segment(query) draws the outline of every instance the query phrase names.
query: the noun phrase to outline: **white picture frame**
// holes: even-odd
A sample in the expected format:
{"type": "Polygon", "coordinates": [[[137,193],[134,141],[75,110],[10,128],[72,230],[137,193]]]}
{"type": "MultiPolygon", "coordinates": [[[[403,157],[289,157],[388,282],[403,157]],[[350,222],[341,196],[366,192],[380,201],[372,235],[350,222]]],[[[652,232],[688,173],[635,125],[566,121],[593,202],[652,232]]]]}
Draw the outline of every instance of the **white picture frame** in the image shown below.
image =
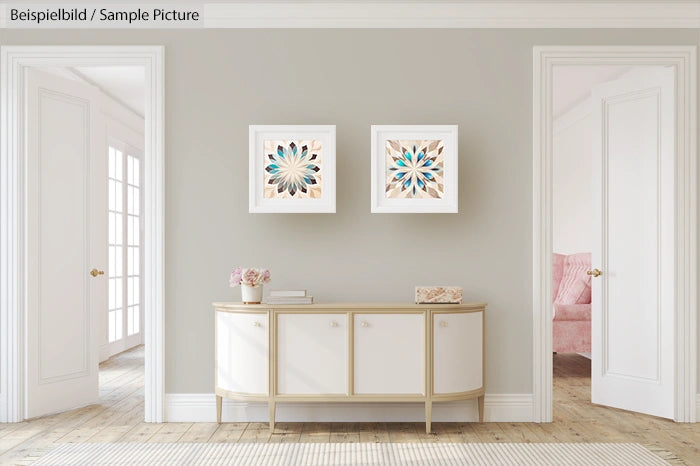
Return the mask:
{"type": "Polygon", "coordinates": [[[249,213],[336,213],[336,172],[335,168],[336,136],[336,125],[249,125],[249,213]],[[295,161],[291,166],[284,163],[292,153],[295,161]],[[308,151],[302,160],[302,147],[308,151]],[[301,166],[300,162],[310,162],[301,166]],[[279,151],[272,146],[280,147],[279,151]]]}
{"type": "MultiPolygon", "coordinates": [[[[371,213],[458,213],[458,125],[371,125],[371,213]],[[398,142],[418,141],[416,149],[418,156],[429,157],[434,163],[431,167],[422,166],[418,177],[414,170],[410,170],[399,187],[401,168],[396,164],[408,161],[398,155],[405,148],[398,142]],[[387,159],[394,159],[394,164],[389,168],[387,159]],[[396,158],[390,155],[392,151],[397,154],[396,158]],[[412,181],[407,178],[413,173],[412,181]],[[389,178],[395,172],[396,176],[389,178]]],[[[411,160],[410,153],[413,147],[409,148],[409,160],[411,160]]]]}

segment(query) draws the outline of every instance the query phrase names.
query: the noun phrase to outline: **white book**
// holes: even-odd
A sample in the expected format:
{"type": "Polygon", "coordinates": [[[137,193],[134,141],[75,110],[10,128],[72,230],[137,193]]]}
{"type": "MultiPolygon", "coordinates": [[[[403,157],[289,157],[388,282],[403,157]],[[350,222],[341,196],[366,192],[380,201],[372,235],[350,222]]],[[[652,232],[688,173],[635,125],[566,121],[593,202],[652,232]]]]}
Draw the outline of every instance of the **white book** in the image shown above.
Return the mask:
{"type": "Polygon", "coordinates": [[[269,294],[270,297],[306,297],[307,290],[272,290],[269,294]]]}
{"type": "Polygon", "coordinates": [[[276,301],[307,301],[311,299],[313,299],[314,298],[310,296],[300,297],[283,297],[270,296],[266,297],[267,300],[276,301]]]}
{"type": "Polygon", "coordinates": [[[310,296],[306,297],[277,297],[267,296],[264,301],[267,304],[313,304],[313,297],[310,296]]]}

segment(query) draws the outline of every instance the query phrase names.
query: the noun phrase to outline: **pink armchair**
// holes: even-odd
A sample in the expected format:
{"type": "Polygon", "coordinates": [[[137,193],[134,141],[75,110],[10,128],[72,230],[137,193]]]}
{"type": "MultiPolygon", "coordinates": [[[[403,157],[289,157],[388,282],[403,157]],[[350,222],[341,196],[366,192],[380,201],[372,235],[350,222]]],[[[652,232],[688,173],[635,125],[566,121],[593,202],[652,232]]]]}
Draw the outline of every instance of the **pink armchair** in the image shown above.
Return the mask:
{"type": "Polygon", "coordinates": [[[567,255],[553,253],[553,287],[552,291],[553,301],[553,351],[565,353],[591,351],[591,307],[590,278],[585,272],[591,267],[591,257],[590,253],[567,255]]]}

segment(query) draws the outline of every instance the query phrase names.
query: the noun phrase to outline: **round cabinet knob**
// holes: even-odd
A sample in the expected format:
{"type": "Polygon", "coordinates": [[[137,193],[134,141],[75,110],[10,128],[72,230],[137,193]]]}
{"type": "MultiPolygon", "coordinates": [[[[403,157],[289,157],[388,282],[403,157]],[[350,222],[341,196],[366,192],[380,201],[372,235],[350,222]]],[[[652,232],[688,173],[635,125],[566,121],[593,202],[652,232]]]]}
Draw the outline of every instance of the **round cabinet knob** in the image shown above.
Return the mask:
{"type": "Polygon", "coordinates": [[[255,327],[259,327],[261,326],[260,322],[256,321],[254,323],[253,321],[253,326],[255,327]]]}
{"type": "Polygon", "coordinates": [[[330,327],[338,327],[338,326],[337,322],[333,321],[330,323],[330,327]]]}
{"type": "Polygon", "coordinates": [[[448,327],[448,323],[445,321],[440,321],[440,326],[443,327],[448,327]]]}
{"type": "Polygon", "coordinates": [[[368,322],[364,321],[362,321],[361,324],[362,327],[367,327],[369,326],[368,322]]]}

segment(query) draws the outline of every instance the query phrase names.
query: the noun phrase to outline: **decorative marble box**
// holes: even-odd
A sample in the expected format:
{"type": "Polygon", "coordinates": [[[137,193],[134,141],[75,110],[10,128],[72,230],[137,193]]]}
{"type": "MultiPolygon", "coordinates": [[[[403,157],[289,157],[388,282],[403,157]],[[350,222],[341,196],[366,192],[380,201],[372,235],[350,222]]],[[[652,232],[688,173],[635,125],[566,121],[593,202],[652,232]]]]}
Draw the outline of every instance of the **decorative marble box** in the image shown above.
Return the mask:
{"type": "Polygon", "coordinates": [[[432,303],[455,304],[462,304],[462,287],[452,286],[416,286],[415,291],[415,301],[417,304],[432,303]]]}

